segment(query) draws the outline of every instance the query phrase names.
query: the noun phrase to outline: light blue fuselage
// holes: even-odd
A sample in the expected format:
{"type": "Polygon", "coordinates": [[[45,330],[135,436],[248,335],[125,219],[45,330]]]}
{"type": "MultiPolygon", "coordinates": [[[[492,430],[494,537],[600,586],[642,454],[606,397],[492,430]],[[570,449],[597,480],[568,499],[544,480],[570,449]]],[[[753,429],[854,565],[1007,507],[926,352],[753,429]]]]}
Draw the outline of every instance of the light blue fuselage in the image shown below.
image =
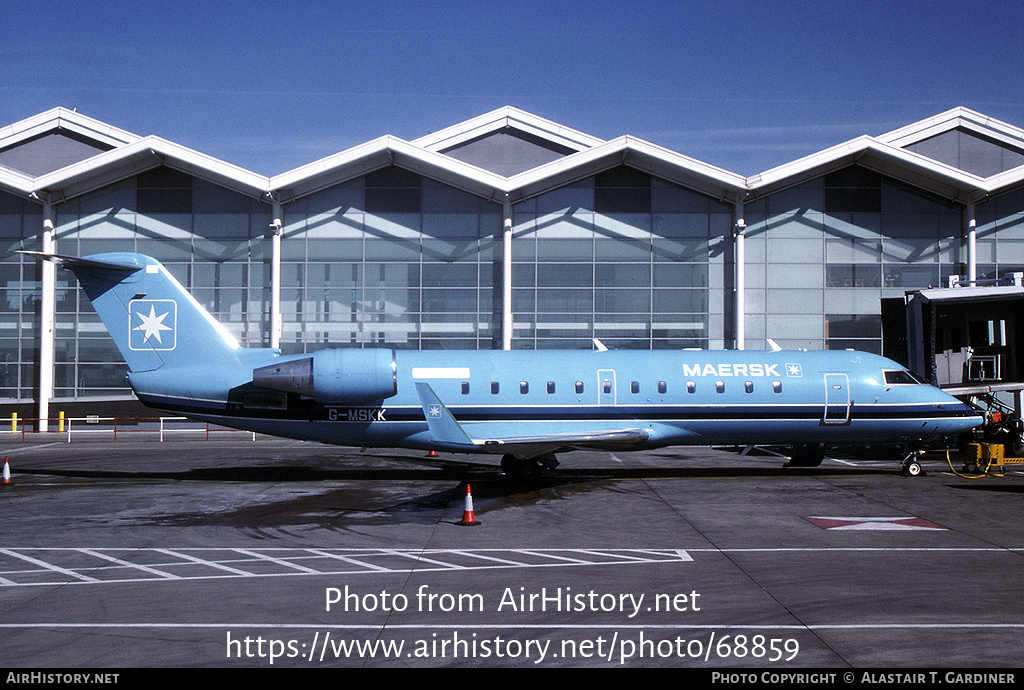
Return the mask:
{"type": "Polygon", "coordinates": [[[83,258],[46,255],[47,259],[73,270],[128,365],[130,385],[142,401],[150,406],[233,427],[285,437],[364,447],[402,447],[534,458],[571,448],[646,449],[669,445],[858,444],[917,444],[951,438],[982,423],[982,418],[961,402],[915,378],[900,365],[878,356],[850,351],[411,351],[349,348],[286,356],[273,349],[241,347],[156,259],[139,254],[117,253],[83,258]]]}
{"type": "MultiPolygon", "coordinates": [[[[404,447],[471,452],[503,452],[503,448],[447,443],[431,434],[414,383],[424,380],[472,439],[540,436],[633,428],[647,430],[647,439],[633,444],[637,449],[676,445],[842,444],[897,443],[933,440],[956,435],[979,424],[979,417],[963,403],[931,386],[914,383],[886,384],[884,372],[903,371],[898,364],[874,355],[855,352],[648,351],[394,351],[396,394],[386,399],[323,404],[295,399],[291,408],[279,409],[251,404],[234,408],[215,390],[182,389],[181,378],[169,371],[129,377],[143,402],[230,426],[270,434],[335,444],[374,447],[404,447]]],[[[279,361],[301,360],[306,356],[279,357],[268,354],[250,363],[253,368],[279,361]]],[[[252,378],[243,371],[236,381],[214,383],[222,391],[246,384],[252,378]]]]}

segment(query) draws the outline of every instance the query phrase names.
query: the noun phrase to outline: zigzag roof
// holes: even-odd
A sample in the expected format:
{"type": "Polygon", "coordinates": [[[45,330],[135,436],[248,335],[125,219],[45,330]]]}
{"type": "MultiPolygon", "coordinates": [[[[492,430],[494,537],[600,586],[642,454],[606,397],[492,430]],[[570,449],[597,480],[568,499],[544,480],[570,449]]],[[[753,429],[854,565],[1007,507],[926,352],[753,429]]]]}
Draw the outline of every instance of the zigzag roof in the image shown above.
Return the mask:
{"type": "Polygon", "coordinates": [[[66,132],[94,143],[101,152],[39,176],[0,166],[0,188],[23,197],[63,201],[163,164],[254,198],[288,201],[393,164],[496,202],[508,197],[517,202],[623,164],[722,200],[739,200],[760,197],[855,163],[958,202],[975,201],[1024,183],[1024,164],[984,178],[907,148],[950,131],[964,131],[1024,156],[1024,130],[964,108],[954,109],[876,137],[863,136],[750,177],[744,177],[631,136],[605,141],[512,107],[504,107],[412,141],[388,135],[269,178],[154,136],[140,137],[70,110],[57,108],[0,129],[0,152],[8,151],[49,133],[66,132]],[[462,146],[511,131],[549,148],[551,160],[507,177],[449,155],[462,146]]]}

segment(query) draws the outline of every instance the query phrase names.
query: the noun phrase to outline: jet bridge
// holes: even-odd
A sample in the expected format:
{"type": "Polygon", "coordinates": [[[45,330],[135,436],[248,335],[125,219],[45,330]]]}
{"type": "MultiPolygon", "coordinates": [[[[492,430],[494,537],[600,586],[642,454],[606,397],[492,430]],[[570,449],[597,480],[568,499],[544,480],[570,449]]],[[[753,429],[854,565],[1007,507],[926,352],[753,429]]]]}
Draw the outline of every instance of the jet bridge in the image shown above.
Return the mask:
{"type": "Polygon", "coordinates": [[[1000,283],[961,285],[954,276],[949,287],[908,292],[905,301],[906,333],[906,355],[910,369],[932,384],[984,412],[988,421],[980,441],[1004,444],[1007,457],[1024,455],[1021,395],[1024,390],[1024,282],[1024,273],[1013,273],[1000,283]]]}

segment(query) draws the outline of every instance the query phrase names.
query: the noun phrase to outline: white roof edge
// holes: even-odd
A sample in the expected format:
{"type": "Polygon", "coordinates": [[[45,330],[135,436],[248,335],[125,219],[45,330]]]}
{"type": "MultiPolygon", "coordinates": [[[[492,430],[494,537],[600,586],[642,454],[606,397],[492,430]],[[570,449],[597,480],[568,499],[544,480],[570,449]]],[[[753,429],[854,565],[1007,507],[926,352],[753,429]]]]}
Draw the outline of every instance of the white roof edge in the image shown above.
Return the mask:
{"type": "Polygon", "coordinates": [[[386,156],[386,160],[380,165],[394,164],[442,181],[447,181],[488,197],[504,191],[505,178],[475,166],[436,152],[424,149],[404,140],[388,135],[354,147],[288,172],[273,177],[268,180],[268,190],[272,195],[292,188],[299,188],[303,190],[300,195],[310,193],[321,186],[316,184],[316,178],[323,177],[333,184],[346,179],[345,170],[350,168],[353,176],[367,172],[361,164],[377,156],[386,156]]]}
{"type": "Polygon", "coordinates": [[[957,107],[923,120],[913,123],[877,137],[878,141],[901,148],[910,146],[923,140],[959,128],[964,128],[979,135],[988,137],[1024,151],[1024,130],[965,107],[957,107]]]}
{"type": "Polygon", "coordinates": [[[934,176],[937,181],[970,195],[989,189],[984,179],[930,158],[878,140],[865,135],[748,178],[748,188],[753,195],[763,191],[773,191],[779,187],[795,185],[829,167],[841,167],[856,162],[868,154],[875,154],[892,162],[896,168],[904,167],[909,170],[923,171],[934,176]]]}
{"type": "Polygon", "coordinates": [[[577,153],[524,172],[508,179],[509,192],[519,192],[528,197],[545,192],[550,185],[543,184],[548,181],[558,184],[568,184],[567,178],[576,179],[588,176],[619,164],[630,164],[667,179],[712,196],[721,197],[743,193],[746,189],[745,178],[633,137],[623,136],[588,150],[577,153]],[[642,160],[630,160],[630,156],[645,156],[656,162],[664,163],[666,168],[653,171],[654,166],[644,165],[642,160]],[[683,174],[671,174],[675,171],[683,174]]]}
{"type": "Polygon", "coordinates": [[[899,142],[913,135],[964,122],[1019,138],[1024,146],[1024,131],[965,108],[956,108],[880,137],[862,136],[747,178],[629,135],[603,142],[508,106],[412,142],[387,135],[269,178],[155,136],[141,138],[66,109],[57,108],[0,129],[0,147],[57,127],[77,127],[95,137],[107,136],[117,147],[37,178],[0,166],[0,186],[14,193],[29,196],[38,191],[65,194],[67,199],[162,163],[265,201],[266,195],[295,187],[303,194],[346,179],[347,169],[355,176],[392,162],[434,179],[489,197],[526,190],[533,194],[624,162],[704,193],[720,195],[761,194],[794,185],[830,170],[861,161],[887,174],[905,172],[908,183],[962,200],[980,198],[1024,183],[1024,165],[984,179],[900,147],[899,142]],[[575,153],[507,178],[436,151],[456,140],[513,122],[521,129],[536,127],[554,142],[555,132],[569,133],[571,139],[586,146],[575,153]]]}
{"type": "Polygon", "coordinates": [[[116,148],[139,141],[140,137],[136,135],[64,107],[57,107],[7,126],[0,129],[0,148],[6,148],[36,136],[60,129],[65,129],[94,140],[98,143],[116,148]]]}
{"type": "Polygon", "coordinates": [[[604,140],[562,125],[511,106],[506,106],[411,141],[413,145],[435,151],[449,148],[494,131],[507,127],[511,127],[539,137],[555,144],[579,151],[602,144],[604,140]]]}
{"type": "Polygon", "coordinates": [[[0,166],[0,187],[21,196],[29,196],[32,192],[32,186],[33,180],[31,177],[12,169],[0,166]]]}
{"type": "Polygon", "coordinates": [[[155,136],[148,136],[116,149],[102,153],[66,167],[33,179],[33,192],[61,193],[71,191],[66,198],[79,195],[110,181],[130,176],[139,172],[137,168],[127,164],[152,156],[155,167],[162,162],[170,167],[184,169],[191,174],[228,186],[242,193],[256,197],[262,196],[267,190],[267,178],[155,136]],[[89,184],[92,179],[96,180],[96,184],[89,184]]]}

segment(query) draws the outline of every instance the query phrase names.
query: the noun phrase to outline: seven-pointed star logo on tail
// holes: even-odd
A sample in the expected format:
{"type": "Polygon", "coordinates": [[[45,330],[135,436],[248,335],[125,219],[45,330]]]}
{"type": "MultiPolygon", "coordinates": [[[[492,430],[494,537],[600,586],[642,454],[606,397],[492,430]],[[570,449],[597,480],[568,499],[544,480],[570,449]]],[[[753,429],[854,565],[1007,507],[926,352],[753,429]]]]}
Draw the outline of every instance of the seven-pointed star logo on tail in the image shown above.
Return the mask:
{"type": "Polygon", "coordinates": [[[157,342],[162,344],[162,338],[159,332],[173,330],[162,322],[169,315],[169,311],[157,316],[155,313],[155,307],[151,304],[149,316],[146,316],[140,313],[136,315],[141,319],[142,323],[133,330],[144,331],[144,338],[148,341],[151,337],[155,337],[157,342]]]}
{"type": "Polygon", "coordinates": [[[131,316],[130,337],[130,343],[131,349],[174,350],[176,345],[175,329],[176,323],[176,303],[172,300],[133,300],[129,308],[131,316]]]}

